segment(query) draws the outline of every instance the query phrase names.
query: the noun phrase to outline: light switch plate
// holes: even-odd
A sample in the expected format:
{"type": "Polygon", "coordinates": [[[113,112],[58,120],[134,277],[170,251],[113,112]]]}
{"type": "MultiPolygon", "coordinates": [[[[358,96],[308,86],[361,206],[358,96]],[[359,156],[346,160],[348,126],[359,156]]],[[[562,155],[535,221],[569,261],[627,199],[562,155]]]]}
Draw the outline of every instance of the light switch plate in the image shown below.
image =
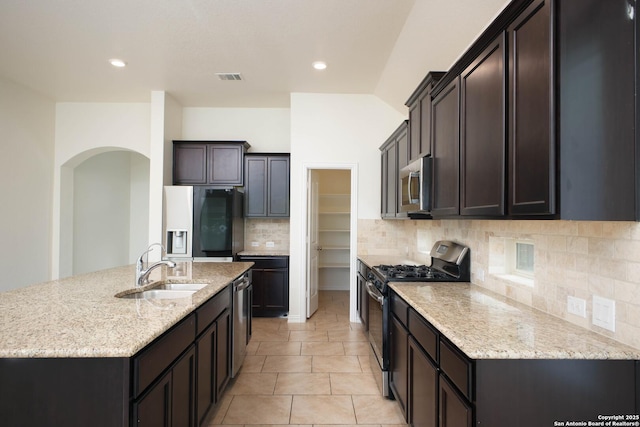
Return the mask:
{"type": "Polygon", "coordinates": [[[615,332],[615,302],[616,301],[594,295],[593,298],[593,310],[592,323],[595,325],[611,331],[615,332]]]}
{"type": "Polygon", "coordinates": [[[274,242],[266,242],[266,247],[271,248],[273,248],[275,246],[274,242]]]}
{"type": "Polygon", "coordinates": [[[572,296],[567,296],[567,312],[570,314],[576,315],[581,317],[586,318],[586,300],[584,299],[572,296]]]}
{"type": "Polygon", "coordinates": [[[258,247],[259,245],[259,243],[254,241],[252,241],[251,244],[252,247],[258,247]]]}

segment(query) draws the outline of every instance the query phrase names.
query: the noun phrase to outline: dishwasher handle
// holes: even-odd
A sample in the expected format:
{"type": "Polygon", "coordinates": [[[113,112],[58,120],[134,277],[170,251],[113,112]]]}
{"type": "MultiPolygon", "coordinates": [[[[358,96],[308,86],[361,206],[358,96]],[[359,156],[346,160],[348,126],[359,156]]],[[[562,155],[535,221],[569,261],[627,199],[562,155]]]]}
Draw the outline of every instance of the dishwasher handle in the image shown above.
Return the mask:
{"type": "Polygon", "coordinates": [[[384,297],[379,291],[373,284],[372,282],[368,281],[365,282],[366,289],[368,294],[382,306],[383,306],[384,297]]]}
{"type": "Polygon", "coordinates": [[[251,282],[248,276],[249,275],[245,275],[241,278],[236,279],[233,283],[233,291],[235,292],[239,292],[247,288],[251,285],[251,282]]]}

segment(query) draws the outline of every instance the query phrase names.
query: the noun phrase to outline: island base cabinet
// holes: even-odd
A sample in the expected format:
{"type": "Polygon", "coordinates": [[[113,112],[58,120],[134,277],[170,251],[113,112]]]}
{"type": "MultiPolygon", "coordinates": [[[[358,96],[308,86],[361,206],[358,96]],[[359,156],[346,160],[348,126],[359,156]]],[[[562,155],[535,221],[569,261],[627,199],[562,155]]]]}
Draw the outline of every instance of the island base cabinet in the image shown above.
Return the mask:
{"type": "Polygon", "coordinates": [[[0,425],[16,427],[49,426],[89,426],[102,427],[125,426],[129,424],[129,398],[130,358],[0,358],[0,425]]]}
{"type": "Polygon", "coordinates": [[[166,426],[170,426],[172,417],[171,404],[172,390],[172,378],[171,371],[162,377],[155,386],[150,389],[138,402],[133,404],[133,418],[132,425],[143,427],[166,426]]]}

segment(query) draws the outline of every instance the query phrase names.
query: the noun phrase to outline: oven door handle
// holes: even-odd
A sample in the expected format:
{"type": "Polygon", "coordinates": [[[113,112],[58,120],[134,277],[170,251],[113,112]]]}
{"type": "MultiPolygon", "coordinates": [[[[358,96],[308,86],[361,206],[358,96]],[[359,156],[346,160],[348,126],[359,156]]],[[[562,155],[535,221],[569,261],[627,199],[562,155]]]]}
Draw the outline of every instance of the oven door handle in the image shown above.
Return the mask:
{"type": "Polygon", "coordinates": [[[374,299],[382,306],[383,306],[384,297],[370,281],[366,281],[365,284],[367,292],[370,296],[374,299]]]}

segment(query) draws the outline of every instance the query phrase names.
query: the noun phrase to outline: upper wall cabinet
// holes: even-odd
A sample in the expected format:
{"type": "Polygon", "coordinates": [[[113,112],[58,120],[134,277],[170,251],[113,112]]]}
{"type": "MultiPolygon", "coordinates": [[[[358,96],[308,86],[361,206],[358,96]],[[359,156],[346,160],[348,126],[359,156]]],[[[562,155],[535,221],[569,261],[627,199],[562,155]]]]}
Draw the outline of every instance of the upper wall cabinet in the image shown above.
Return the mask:
{"type": "Polygon", "coordinates": [[[290,154],[255,154],[251,153],[245,155],[245,165],[244,169],[245,177],[245,217],[289,217],[290,183],[290,154]]]}
{"type": "Polygon", "coordinates": [[[381,218],[392,218],[407,217],[406,213],[400,211],[400,190],[399,170],[408,164],[408,121],[404,121],[385,142],[380,148],[381,154],[381,218]]]}
{"type": "Polygon", "coordinates": [[[243,166],[244,154],[250,146],[246,141],[174,141],[173,162],[173,185],[210,185],[243,186],[243,166]]]}
{"type": "Polygon", "coordinates": [[[443,72],[429,72],[405,104],[409,109],[409,160],[410,162],[431,154],[431,91],[440,78],[446,73],[443,72]]]}
{"type": "Polygon", "coordinates": [[[553,109],[553,87],[551,83],[553,75],[551,52],[552,40],[550,12],[551,5],[549,0],[536,0],[523,12],[517,18],[507,29],[508,43],[510,47],[508,60],[509,66],[508,80],[509,106],[508,122],[509,130],[508,193],[509,213],[514,216],[523,215],[548,215],[555,214],[555,148],[553,109]]]}
{"type": "Polygon", "coordinates": [[[638,121],[637,74],[638,21],[635,2],[627,0],[513,0],[431,90],[432,105],[431,146],[434,159],[434,217],[504,218],[544,218],[574,220],[639,220],[640,211],[640,151],[637,146],[638,121]],[[456,114],[460,114],[459,145],[455,147],[456,130],[451,128],[456,114]],[[457,89],[460,94],[459,110],[453,111],[457,89]]]}
{"type": "Polygon", "coordinates": [[[460,134],[461,186],[460,191],[461,215],[485,216],[502,216],[505,212],[505,138],[505,49],[504,37],[500,36],[490,44],[462,74],[460,80],[461,91],[460,134]]]}
{"type": "Polygon", "coordinates": [[[459,135],[460,126],[459,122],[460,81],[458,77],[452,81],[432,100],[432,132],[433,182],[432,216],[450,216],[459,214],[459,193],[460,159],[459,150],[460,146],[459,135]]]}

